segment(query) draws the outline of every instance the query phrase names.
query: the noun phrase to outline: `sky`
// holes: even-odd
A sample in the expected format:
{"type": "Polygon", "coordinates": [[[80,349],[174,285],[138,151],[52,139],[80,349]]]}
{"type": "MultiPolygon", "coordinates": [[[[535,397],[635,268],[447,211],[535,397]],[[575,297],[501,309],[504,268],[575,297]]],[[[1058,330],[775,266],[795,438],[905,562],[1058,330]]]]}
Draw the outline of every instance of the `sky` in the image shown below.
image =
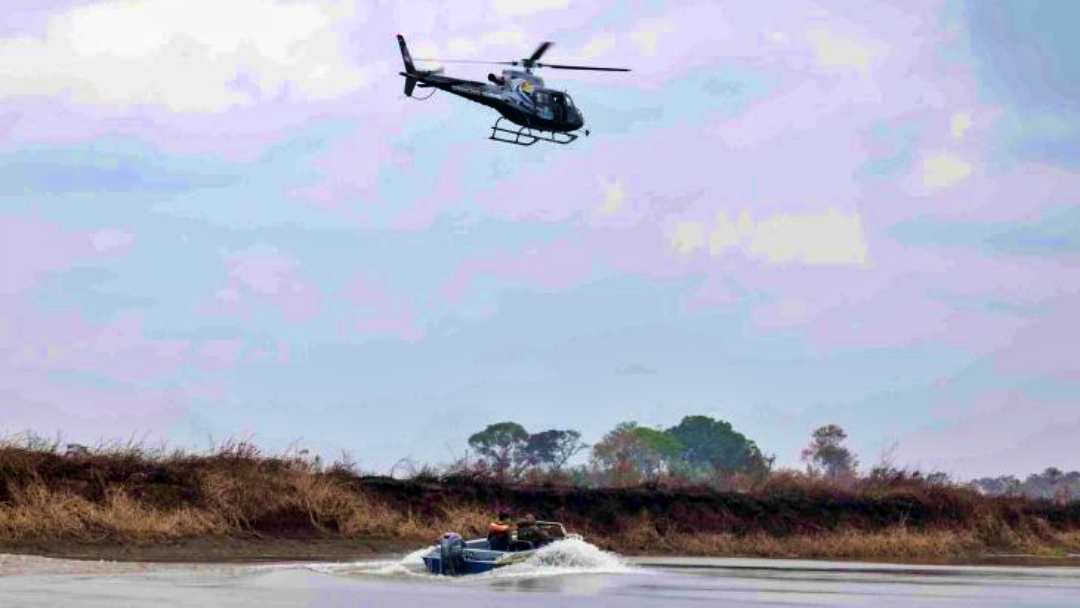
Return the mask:
{"type": "MultiPolygon", "coordinates": [[[[784,466],[800,466],[799,452],[818,425],[841,424],[865,468],[887,456],[899,465],[972,477],[1080,467],[1080,112],[1079,3],[1063,1],[778,2],[521,0],[316,2],[305,0],[5,0],[0,21],[0,433],[34,432],[77,442],[132,438],[200,449],[234,436],[274,449],[301,444],[331,458],[348,450],[366,470],[387,471],[402,459],[438,463],[462,456],[468,436],[491,423],[514,419],[531,431],[572,427],[593,443],[621,420],[666,428],[695,413],[726,419],[784,466]],[[630,74],[541,70],[549,86],[569,90],[592,132],[570,146],[515,147],[488,141],[493,111],[441,93],[423,102],[404,98],[396,33],[405,35],[414,56],[504,61],[528,56],[541,40],[555,41],[545,60],[633,68],[630,74]]],[[[489,66],[447,64],[447,73],[483,81],[489,66]]]]}

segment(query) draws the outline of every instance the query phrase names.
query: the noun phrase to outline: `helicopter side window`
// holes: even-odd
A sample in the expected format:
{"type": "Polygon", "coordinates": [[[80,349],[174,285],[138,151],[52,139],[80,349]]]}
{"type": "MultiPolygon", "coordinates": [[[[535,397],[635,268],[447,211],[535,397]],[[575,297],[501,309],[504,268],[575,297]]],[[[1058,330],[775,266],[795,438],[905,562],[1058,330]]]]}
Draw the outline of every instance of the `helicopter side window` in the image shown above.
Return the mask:
{"type": "Polygon", "coordinates": [[[568,95],[564,95],[566,106],[571,108],[575,107],[571,97],[568,95]]]}

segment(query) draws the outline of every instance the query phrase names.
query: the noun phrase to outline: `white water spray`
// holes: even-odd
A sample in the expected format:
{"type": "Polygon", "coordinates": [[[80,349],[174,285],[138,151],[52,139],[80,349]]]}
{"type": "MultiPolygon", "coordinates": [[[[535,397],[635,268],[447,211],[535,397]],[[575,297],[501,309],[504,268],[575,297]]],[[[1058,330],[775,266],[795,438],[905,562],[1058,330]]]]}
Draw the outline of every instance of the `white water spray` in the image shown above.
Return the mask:
{"type": "Polygon", "coordinates": [[[329,574],[396,577],[409,577],[413,576],[462,581],[483,579],[526,578],[575,574],[596,574],[636,572],[640,570],[617,555],[603,550],[579,538],[568,538],[544,546],[526,560],[485,573],[453,579],[427,573],[421,558],[434,548],[426,547],[412,552],[397,560],[366,561],[346,564],[328,564],[312,565],[311,569],[329,574]]]}
{"type": "Polygon", "coordinates": [[[578,538],[571,538],[552,543],[541,548],[532,556],[523,562],[493,571],[495,577],[510,576],[538,576],[583,573],[624,573],[638,570],[614,553],[605,551],[594,545],[578,538]]]}

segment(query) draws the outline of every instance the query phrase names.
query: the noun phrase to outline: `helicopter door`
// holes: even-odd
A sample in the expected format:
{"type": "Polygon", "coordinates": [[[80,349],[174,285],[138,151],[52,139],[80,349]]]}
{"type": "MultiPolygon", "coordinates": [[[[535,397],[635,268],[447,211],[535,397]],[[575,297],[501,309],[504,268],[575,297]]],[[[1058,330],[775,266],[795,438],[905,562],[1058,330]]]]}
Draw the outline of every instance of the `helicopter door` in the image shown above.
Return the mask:
{"type": "Polygon", "coordinates": [[[565,97],[561,94],[556,93],[551,95],[553,113],[555,121],[564,121],[566,118],[566,102],[565,97]]]}

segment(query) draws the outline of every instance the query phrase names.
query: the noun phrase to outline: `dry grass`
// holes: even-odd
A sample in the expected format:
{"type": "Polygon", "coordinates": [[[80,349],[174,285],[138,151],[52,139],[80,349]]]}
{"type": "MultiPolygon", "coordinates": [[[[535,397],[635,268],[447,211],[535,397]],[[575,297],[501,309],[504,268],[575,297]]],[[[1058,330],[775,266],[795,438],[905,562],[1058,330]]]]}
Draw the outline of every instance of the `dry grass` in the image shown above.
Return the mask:
{"type": "Polygon", "coordinates": [[[142,542],[168,540],[186,537],[220,534],[226,531],[225,523],[216,514],[188,507],[160,510],[142,505],[119,489],[112,489],[102,502],[94,502],[66,491],[52,491],[40,483],[13,491],[13,500],[0,505],[0,539],[14,541],[49,539],[55,540],[64,539],[84,541],[123,540],[142,542]]]}
{"type": "Polygon", "coordinates": [[[0,543],[58,541],[149,544],[208,537],[287,539],[291,538],[394,539],[427,543],[448,530],[471,536],[483,533],[495,507],[560,519],[603,546],[620,552],[775,557],[891,559],[945,558],[999,550],[1038,554],[1080,550],[1080,505],[1052,505],[1020,499],[987,499],[967,490],[909,479],[868,481],[844,487],[790,474],[778,475],[732,493],[697,487],[642,487],[618,489],[589,489],[555,485],[517,486],[466,477],[440,478],[428,469],[407,481],[360,476],[347,462],[324,466],[301,451],[266,456],[248,442],[229,442],[204,455],[145,449],[131,442],[62,453],[57,442],[37,441],[0,445],[0,543]]]}
{"type": "Polygon", "coordinates": [[[761,532],[738,534],[727,532],[681,533],[661,534],[650,517],[638,517],[622,534],[594,537],[605,548],[625,554],[674,554],[694,556],[758,557],[769,558],[897,560],[928,560],[984,555],[988,553],[1006,551],[1017,554],[1038,555],[1059,555],[1080,550],[1080,531],[1045,531],[1041,534],[1010,532],[1005,539],[996,533],[987,535],[985,530],[916,530],[900,525],[877,531],[839,530],[815,534],[772,535],[761,532]]]}
{"type": "Polygon", "coordinates": [[[783,558],[876,559],[923,559],[975,554],[987,549],[969,532],[911,532],[903,527],[877,532],[842,531],[824,534],[777,537],[759,533],[743,536],[729,534],[677,535],[667,541],[680,553],[703,556],[737,556],[783,558]]]}

